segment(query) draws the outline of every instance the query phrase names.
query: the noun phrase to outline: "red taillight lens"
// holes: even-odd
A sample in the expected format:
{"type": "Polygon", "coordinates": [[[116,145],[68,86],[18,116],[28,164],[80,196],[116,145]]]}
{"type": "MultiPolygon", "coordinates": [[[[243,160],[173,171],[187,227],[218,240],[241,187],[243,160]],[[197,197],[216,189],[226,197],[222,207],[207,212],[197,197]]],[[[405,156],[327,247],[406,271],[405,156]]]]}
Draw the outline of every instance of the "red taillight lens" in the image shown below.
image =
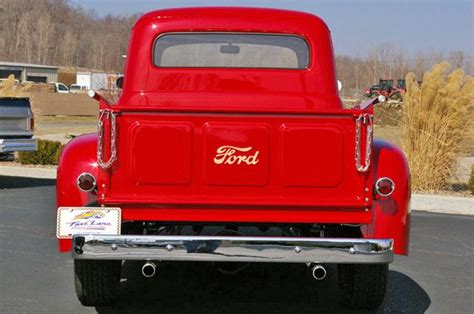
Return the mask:
{"type": "Polygon", "coordinates": [[[395,185],[393,181],[389,178],[385,177],[378,179],[375,185],[375,192],[381,196],[390,196],[393,192],[395,189],[395,185]]]}
{"type": "Polygon", "coordinates": [[[32,117],[30,118],[29,127],[30,131],[32,131],[33,133],[34,129],[34,117],[32,117]]]}
{"type": "Polygon", "coordinates": [[[79,175],[77,179],[77,185],[80,190],[85,192],[89,192],[95,189],[96,185],[96,182],[95,177],[88,173],[84,173],[80,175],[79,175]]]}

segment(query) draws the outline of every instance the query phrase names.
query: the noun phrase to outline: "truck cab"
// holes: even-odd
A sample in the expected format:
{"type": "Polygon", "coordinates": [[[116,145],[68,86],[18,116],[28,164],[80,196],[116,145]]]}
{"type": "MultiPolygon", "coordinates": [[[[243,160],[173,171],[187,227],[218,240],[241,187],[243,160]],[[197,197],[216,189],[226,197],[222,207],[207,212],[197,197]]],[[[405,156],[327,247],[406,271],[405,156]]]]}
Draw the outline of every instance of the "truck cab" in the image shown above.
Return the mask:
{"type": "Polygon", "coordinates": [[[121,98],[113,104],[92,92],[99,104],[98,132],[74,138],[64,149],[58,167],[57,199],[58,209],[57,233],[60,251],[73,251],[78,299],[87,306],[114,302],[120,281],[121,261],[126,260],[142,261],[142,273],[146,278],[155,275],[160,263],[179,261],[209,261],[224,266],[254,262],[299,263],[318,281],[326,277],[326,264],[337,264],[342,303],[352,308],[376,308],[382,303],[386,285],[388,266],[395,254],[408,254],[409,206],[410,191],[408,166],[403,153],[392,144],[373,138],[373,107],[379,100],[371,99],[351,109],[344,109],[338,94],[333,51],[329,28],[321,19],[311,14],[283,10],[248,8],[188,8],[153,11],[142,16],[132,29],[125,68],[121,98]]]}
{"type": "Polygon", "coordinates": [[[70,93],[74,94],[79,93],[86,93],[87,89],[87,86],[76,84],[71,84],[69,89],[70,93]]]}
{"type": "Polygon", "coordinates": [[[69,88],[64,84],[59,82],[51,82],[53,83],[49,83],[54,87],[54,92],[57,93],[69,94],[70,92],[69,88]]]}

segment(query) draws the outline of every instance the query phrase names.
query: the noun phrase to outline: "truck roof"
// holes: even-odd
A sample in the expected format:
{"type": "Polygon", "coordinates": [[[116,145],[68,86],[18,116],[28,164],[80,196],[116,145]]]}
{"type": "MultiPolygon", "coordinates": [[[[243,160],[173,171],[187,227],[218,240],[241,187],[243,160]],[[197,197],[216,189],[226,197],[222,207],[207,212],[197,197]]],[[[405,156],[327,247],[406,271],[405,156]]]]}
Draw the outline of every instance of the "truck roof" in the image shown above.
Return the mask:
{"type": "Polygon", "coordinates": [[[308,13],[288,10],[264,8],[226,7],[198,7],[194,8],[183,8],[156,10],[148,13],[139,18],[134,27],[150,27],[160,29],[164,31],[174,31],[182,29],[188,30],[191,29],[200,30],[247,31],[252,30],[259,31],[284,32],[304,35],[309,32],[328,32],[329,30],[324,21],[320,18],[314,15],[308,13]]]}
{"type": "Polygon", "coordinates": [[[242,102],[248,103],[249,98],[256,101],[248,106],[261,108],[269,101],[269,97],[276,98],[272,105],[280,108],[287,106],[279,102],[292,102],[293,109],[299,106],[300,112],[315,109],[337,109],[342,107],[338,94],[335,73],[333,49],[329,30],[324,21],[315,15],[294,11],[275,9],[231,7],[200,7],[158,10],[145,14],[137,21],[132,30],[124,75],[123,94],[119,102],[124,105],[133,103],[148,106],[159,106],[166,104],[176,108],[186,109],[179,102],[176,93],[180,93],[179,98],[189,104],[196,93],[203,97],[212,95],[213,103],[219,95],[226,98],[226,105],[235,109],[248,109],[240,106],[242,102]],[[166,68],[153,65],[152,58],[155,41],[164,33],[211,32],[220,33],[224,32],[295,35],[306,39],[310,53],[309,67],[302,69],[222,68],[166,68]],[[240,98],[243,92],[249,97],[240,98]],[[262,102],[257,101],[262,96],[262,102]]]}

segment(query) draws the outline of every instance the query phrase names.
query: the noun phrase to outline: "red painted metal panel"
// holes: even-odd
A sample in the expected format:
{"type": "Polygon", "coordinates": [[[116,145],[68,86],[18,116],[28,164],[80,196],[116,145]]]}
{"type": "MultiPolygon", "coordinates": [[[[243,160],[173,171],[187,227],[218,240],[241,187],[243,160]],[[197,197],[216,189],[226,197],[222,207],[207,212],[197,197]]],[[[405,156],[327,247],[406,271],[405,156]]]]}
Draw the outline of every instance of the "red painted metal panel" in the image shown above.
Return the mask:
{"type": "Polygon", "coordinates": [[[154,123],[137,121],[131,124],[130,129],[130,138],[129,153],[131,166],[129,175],[131,180],[137,185],[155,185],[159,184],[170,185],[178,185],[189,184],[191,180],[193,147],[192,144],[193,128],[191,124],[185,122],[179,123],[170,123],[166,121],[159,121],[154,123]],[[159,151],[154,152],[149,149],[152,147],[157,147],[159,151]]]}
{"type": "Polygon", "coordinates": [[[364,235],[369,238],[393,238],[394,242],[394,253],[408,255],[409,247],[410,213],[410,199],[411,195],[410,178],[408,163],[402,151],[394,145],[388,142],[381,140],[377,140],[374,144],[374,161],[375,171],[373,172],[374,182],[379,178],[386,177],[392,179],[395,184],[395,189],[392,195],[385,197],[377,197],[373,204],[373,220],[364,231],[364,235]]]}
{"type": "Polygon", "coordinates": [[[365,224],[370,222],[372,218],[371,212],[367,212],[356,209],[350,210],[338,208],[337,209],[311,208],[284,207],[278,208],[252,207],[236,208],[217,206],[201,208],[197,207],[167,207],[155,208],[131,207],[127,206],[123,208],[122,216],[122,220],[147,221],[180,222],[221,222],[244,223],[351,223],[358,223],[365,224]]]}
{"type": "Polygon", "coordinates": [[[205,142],[204,152],[205,156],[205,163],[201,166],[205,167],[204,177],[206,185],[226,187],[227,186],[267,186],[269,178],[269,168],[271,159],[270,152],[270,126],[262,123],[234,123],[210,122],[203,125],[205,142]]]}
{"type": "Polygon", "coordinates": [[[305,125],[295,124],[286,124],[282,125],[282,165],[281,169],[282,173],[283,185],[291,187],[312,187],[337,188],[341,183],[343,172],[343,161],[347,159],[344,154],[344,130],[337,124],[328,124],[323,122],[305,125]]]}
{"type": "MultiPolygon", "coordinates": [[[[89,134],[74,138],[65,147],[59,160],[57,175],[57,201],[57,207],[66,206],[86,206],[97,201],[96,193],[87,193],[79,190],[76,183],[78,176],[82,173],[86,172],[91,174],[96,177],[98,172],[96,159],[97,145],[97,134],[89,134]]],[[[71,240],[58,239],[58,247],[61,252],[69,251],[71,248],[71,240]]]]}
{"type": "Polygon", "coordinates": [[[268,109],[277,110],[294,110],[305,111],[342,108],[342,104],[338,96],[332,44],[328,28],[320,18],[306,13],[281,10],[249,8],[189,8],[162,10],[151,12],[141,17],[132,30],[125,70],[123,94],[118,105],[134,107],[158,107],[162,109],[187,111],[208,109],[213,110],[244,111],[248,112],[268,109]],[[236,32],[286,34],[293,34],[303,37],[308,43],[310,50],[310,65],[307,70],[217,68],[160,68],[152,65],[152,55],[154,43],[157,37],[163,34],[174,32],[236,32]],[[216,102],[215,96],[219,98],[224,92],[227,96],[224,101],[216,102]]]}
{"type": "Polygon", "coordinates": [[[218,205],[247,206],[283,206],[317,208],[340,208],[364,210],[371,207],[371,193],[372,181],[371,172],[363,173],[357,171],[354,164],[355,124],[352,111],[339,110],[339,115],[283,115],[175,114],[159,112],[139,113],[124,112],[118,116],[119,131],[118,160],[111,172],[107,171],[100,172],[100,182],[106,182],[110,178],[109,189],[100,201],[109,204],[187,205],[210,206],[218,205]],[[179,170],[188,164],[188,159],[183,159],[183,155],[192,156],[191,166],[186,166],[184,172],[179,170]],[[129,178],[149,178],[140,180],[129,178]],[[143,128],[147,131],[136,131],[143,128]]]}

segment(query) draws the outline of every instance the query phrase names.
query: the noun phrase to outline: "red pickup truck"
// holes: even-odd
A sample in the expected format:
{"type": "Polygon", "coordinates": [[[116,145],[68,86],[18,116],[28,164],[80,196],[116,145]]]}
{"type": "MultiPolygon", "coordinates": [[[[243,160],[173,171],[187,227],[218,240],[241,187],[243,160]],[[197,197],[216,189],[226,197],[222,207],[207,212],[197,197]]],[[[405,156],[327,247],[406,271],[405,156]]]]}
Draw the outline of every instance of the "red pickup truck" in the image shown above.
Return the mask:
{"type": "Polygon", "coordinates": [[[404,154],[395,146],[385,141],[373,138],[373,106],[378,99],[370,100],[351,109],[343,109],[338,93],[330,31],[322,19],[310,14],[283,10],[248,8],[187,8],[154,11],[141,17],[132,29],[120,99],[113,104],[92,93],[99,103],[98,132],[74,138],[64,149],[59,163],[57,185],[57,234],[60,252],[72,251],[74,261],[76,290],[82,304],[90,306],[114,302],[120,282],[121,264],[124,260],[143,261],[142,273],[146,278],[155,275],[161,263],[176,261],[212,261],[224,271],[235,272],[242,263],[258,262],[277,263],[301,263],[317,281],[326,278],[326,264],[337,264],[341,303],[354,308],[376,308],[382,303],[386,287],[388,267],[395,254],[408,254],[410,175],[404,154]]]}

